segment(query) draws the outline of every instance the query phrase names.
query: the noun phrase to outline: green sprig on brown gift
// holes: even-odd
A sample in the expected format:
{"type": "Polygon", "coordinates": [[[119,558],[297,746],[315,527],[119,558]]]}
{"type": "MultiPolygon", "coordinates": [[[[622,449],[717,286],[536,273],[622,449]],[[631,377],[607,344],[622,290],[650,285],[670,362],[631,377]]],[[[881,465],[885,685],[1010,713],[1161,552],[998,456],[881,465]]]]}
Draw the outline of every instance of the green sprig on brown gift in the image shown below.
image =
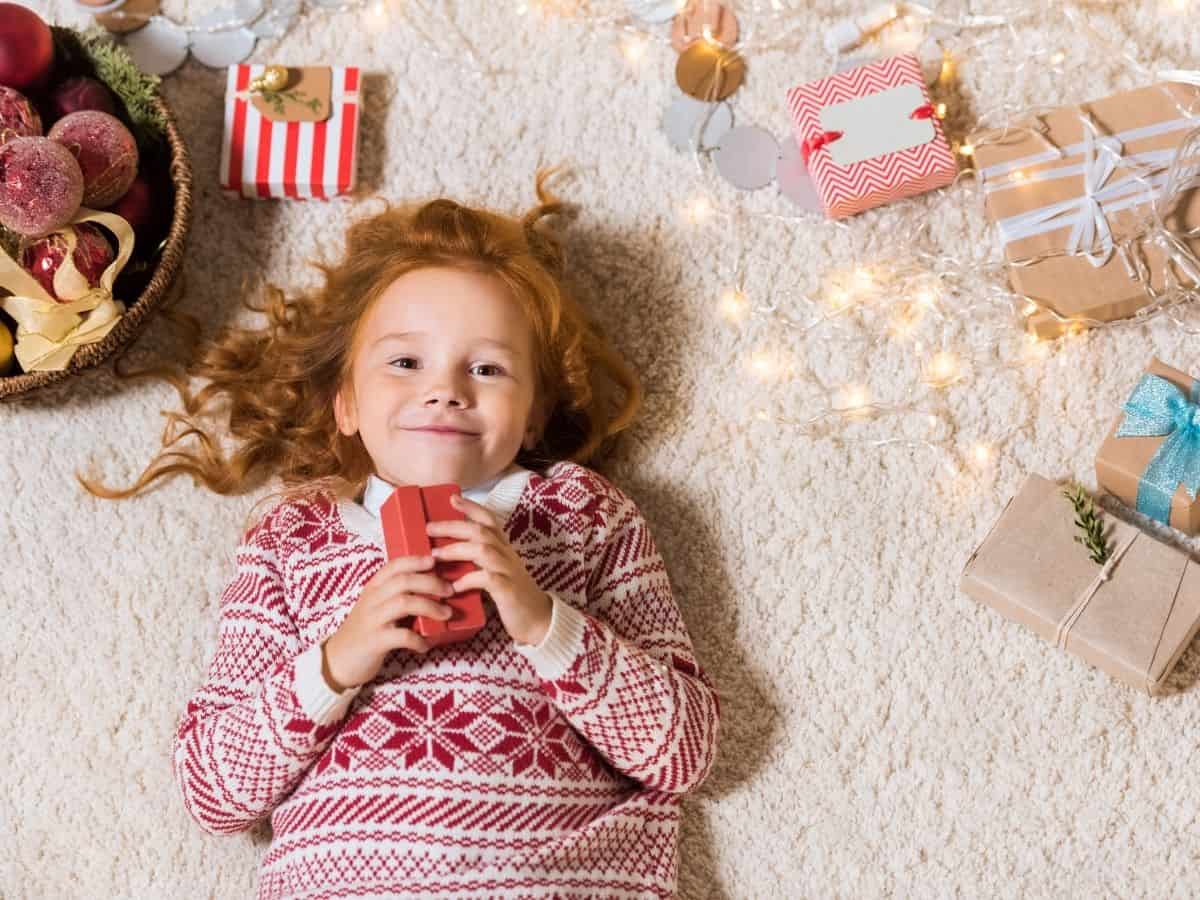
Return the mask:
{"type": "Polygon", "coordinates": [[[1083,535],[1076,535],[1074,540],[1087,548],[1093,562],[1103,565],[1111,554],[1104,533],[1104,528],[1092,497],[1080,484],[1073,484],[1062,491],[1063,496],[1071,501],[1076,515],[1075,523],[1083,535]]]}

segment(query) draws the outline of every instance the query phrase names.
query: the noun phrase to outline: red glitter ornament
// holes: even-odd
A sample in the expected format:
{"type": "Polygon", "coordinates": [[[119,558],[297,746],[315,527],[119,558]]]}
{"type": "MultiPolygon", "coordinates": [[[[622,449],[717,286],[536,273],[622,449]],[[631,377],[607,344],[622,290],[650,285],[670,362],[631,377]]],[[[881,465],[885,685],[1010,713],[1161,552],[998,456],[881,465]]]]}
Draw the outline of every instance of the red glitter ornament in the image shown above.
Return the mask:
{"type": "Polygon", "coordinates": [[[52,34],[47,24],[36,14],[26,7],[17,3],[0,3],[0,84],[25,92],[34,92],[45,85],[52,71],[54,60],[54,48],[52,34]]]}
{"type": "Polygon", "coordinates": [[[151,183],[143,174],[139,173],[128,191],[114,204],[106,210],[120,216],[128,222],[135,232],[137,252],[144,255],[150,254],[165,234],[169,223],[166,212],[155,201],[155,191],[151,183]]]}
{"type": "Polygon", "coordinates": [[[47,293],[61,302],[68,302],[59,297],[54,288],[54,276],[66,258],[67,242],[66,231],[73,231],[77,239],[72,261],[75,267],[86,280],[88,287],[96,287],[104,271],[115,258],[115,252],[102,230],[93,224],[84,222],[35,240],[25,245],[21,255],[21,265],[31,273],[47,293]]]}
{"type": "Polygon", "coordinates": [[[138,152],[135,140],[127,128],[116,117],[100,111],[88,110],[73,113],[57,121],[51,128],[47,136],[67,148],[76,158],[83,173],[84,182],[83,205],[95,208],[104,208],[117,201],[128,189],[136,176],[138,168],[138,152]]]}
{"type": "Polygon", "coordinates": [[[72,113],[87,110],[101,111],[115,116],[117,111],[112,95],[106,86],[97,80],[86,76],[76,76],[63,81],[52,90],[45,107],[52,121],[60,119],[72,113]]]}
{"type": "Polygon", "coordinates": [[[42,125],[40,117],[33,105],[23,94],[11,88],[0,85],[0,146],[15,137],[42,136],[42,125]]]}
{"type": "Polygon", "coordinates": [[[79,164],[69,150],[47,137],[17,137],[0,146],[0,223],[23,236],[40,236],[66,224],[77,214],[83,196],[84,180],[79,164]]]}

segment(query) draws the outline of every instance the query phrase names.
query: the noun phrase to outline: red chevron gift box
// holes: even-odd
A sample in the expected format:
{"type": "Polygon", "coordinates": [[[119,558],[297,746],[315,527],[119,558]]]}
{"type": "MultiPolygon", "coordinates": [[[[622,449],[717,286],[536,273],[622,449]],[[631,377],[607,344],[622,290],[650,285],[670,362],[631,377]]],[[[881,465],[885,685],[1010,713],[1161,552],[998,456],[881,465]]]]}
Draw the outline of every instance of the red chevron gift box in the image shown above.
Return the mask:
{"type": "Polygon", "coordinates": [[[357,67],[311,67],[291,68],[275,65],[234,65],[228,70],[224,133],[221,161],[221,187],[250,198],[325,199],[350,192],[355,186],[358,133],[360,72],[357,67]]]}
{"type": "Polygon", "coordinates": [[[923,193],[953,182],[958,168],[930,99],[918,59],[907,53],[852,69],[789,90],[787,97],[794,133],[827,216],[834,218],[849,216],[898,199],[923,193]]]}

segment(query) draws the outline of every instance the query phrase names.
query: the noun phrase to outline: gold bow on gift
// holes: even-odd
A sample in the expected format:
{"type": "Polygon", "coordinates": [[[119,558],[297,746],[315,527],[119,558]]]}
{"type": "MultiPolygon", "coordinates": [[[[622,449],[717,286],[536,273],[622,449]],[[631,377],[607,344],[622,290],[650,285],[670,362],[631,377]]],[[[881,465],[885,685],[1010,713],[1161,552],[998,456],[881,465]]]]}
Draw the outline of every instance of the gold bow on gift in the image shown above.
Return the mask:
{"type": "Polygon", "coordinates": [[[93,288],[73,264],[73,255],[77,240],[74,231],[65,226],[54,233],[63,233],[67,246],[64,259],[54,276],[54,290],[63,302],[57,301],[44,290],[35,278],[4,252],[0,251],[0,288],[10,291],[12,295],[0,299],[0,306],[18,322],[14,352],[24,371],[57,371],[65,368],[79,346],[99,341],[108,334],[125,311],[125,305],[112,296],[113,283],[129,259],[134,246],[134,234],[128,222],[116,214],[81,208],[69,225],[96,222],[111,231],[118,238],[118,252],[113,262],[104,270],[97,285],[93,288]]]}

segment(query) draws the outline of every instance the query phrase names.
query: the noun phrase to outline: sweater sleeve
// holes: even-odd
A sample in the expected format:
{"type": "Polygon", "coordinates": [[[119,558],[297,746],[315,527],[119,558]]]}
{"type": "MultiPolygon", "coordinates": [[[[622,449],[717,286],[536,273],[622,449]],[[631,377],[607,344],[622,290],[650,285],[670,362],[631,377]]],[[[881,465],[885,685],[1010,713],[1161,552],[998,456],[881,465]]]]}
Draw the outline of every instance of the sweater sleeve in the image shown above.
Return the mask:
{"type": "Polygon", "coordinates": [[[228,834],[246,830],[285,799],[335,734],[357,688],[335,694],[322,677],[320,643],[302,650],[299,635],[285,603],[274,538],[265,521],[249,533],[237,550],[237,572],[220,597],[218,643],[205,680],[189,701],[176,732],[173,769],[187,810],[207,833],[228,834]]]}
{"type": "Polygon", "coordinates": [[[681,794],[697,787],[706,777],[715,759],[719,718],[719,699],[711,680],[696,662],[691,641],[674,598],[665,566],[641,514],[620,492],[618,507],[590,550],[587,610],[578,610],[553,593],[552,623],[541,644],[516,648],[533,664],[543,688],[575,728],[614,768],[652,789],[681,794]]]}

